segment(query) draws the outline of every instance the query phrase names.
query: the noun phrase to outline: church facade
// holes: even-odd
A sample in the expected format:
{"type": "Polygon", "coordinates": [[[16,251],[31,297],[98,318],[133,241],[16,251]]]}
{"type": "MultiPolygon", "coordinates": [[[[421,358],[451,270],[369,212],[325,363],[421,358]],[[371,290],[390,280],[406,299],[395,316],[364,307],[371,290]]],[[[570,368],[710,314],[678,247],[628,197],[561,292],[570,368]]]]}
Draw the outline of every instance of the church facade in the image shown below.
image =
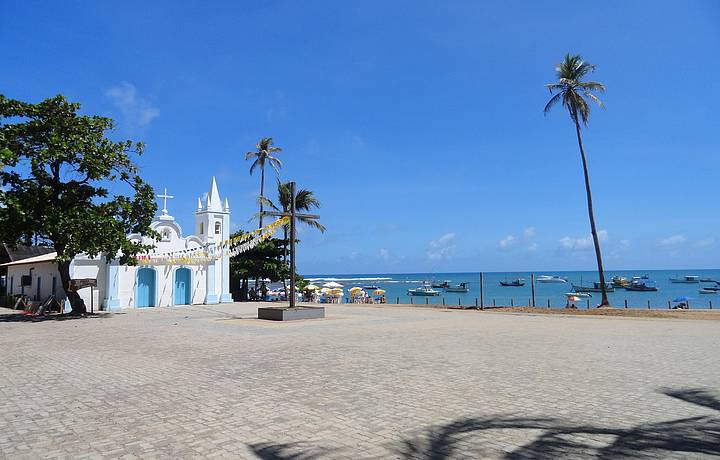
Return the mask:
{"type": "MultiPolygon", "coordinates": [[[[213,176],[209,190],[202,198],[198,198],[193,234],[185,236],[182,229],[167,209],[167,192],[159,196],[165,200],[161,215],[153,221],[151,228],[161,235],[160,241],[138,235],[128,235],[129,240],[154,244],[155,248],[148,262],[134,266],[120,265],[116,259],[109,262],[103,257],[92,259],[80,254],[71,262],[70,275],[73,280],[94,280],[95,287],[82,288],[78,292],[84,300],[88,308],[111,310],[126,308],[138,308],[195,304],[212,304],[232,302],[229,281],[229,257],[226,251],[218,251],[217,257],[201,258],[152,258],[153,254],[178,254],[203,251],[212,253],[216,247],[230,238],[230,212],[228,200],[221,200],[216,181],[213,176]]],[[[64,299],[59,274],[53,261],[55,252],[44,255],[6,264],[7,270],[7,294],[27,294],[31,301],[41,302],[51,295],[64,299]]],[[[66,311],[70,307],[66,300],[66,311]]]]}

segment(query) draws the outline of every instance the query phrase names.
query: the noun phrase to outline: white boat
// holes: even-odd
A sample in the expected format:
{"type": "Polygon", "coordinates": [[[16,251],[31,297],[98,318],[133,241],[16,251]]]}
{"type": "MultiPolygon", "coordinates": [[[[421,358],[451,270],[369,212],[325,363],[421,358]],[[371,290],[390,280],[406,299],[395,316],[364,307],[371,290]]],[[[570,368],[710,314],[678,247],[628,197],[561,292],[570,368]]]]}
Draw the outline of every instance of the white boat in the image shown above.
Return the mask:
{"type": "Polygon", "coordinates": [[[567,279],[561,277],[556,275],[541,275],[536,278],[536,282],[543,283],[567,283],[567,279]]]}
{"type": "Polygon", "coordinates": [[[717,290],[713,289],[708,289],[702,288],[698,290],[700,294],[717,294],[718,292],[717,290]]]}
{"type": "Polygon", "coordinates": [[[434,290],[431,286],[427,285],[423,285],[417,288],[408,289],[408,294],[412,296],[436,296],[440,295],[440,291],[434,290]]]}
{"type": "Polygon", "coordinates": [[[460,292],[465,293],[469,292],[469,290],[468,283],[464,282],[460,282],[457,286],[449,286],[445,288],[446,293],[447,292],[460,292]]]}
{"type": "Polygon", "coordinates": [[[673,283],[678,283],[695,284],[700,282],[700,277],[695,275],[687,275],[682,277],[670,278],[670,282],[673,283]]]}
{"type": "Polygon", "coordinates": [[[575,292],[571,293],[567,293],[563,294],[569,299],[567,300],[584,299],[590,298],[592,297],[589,293],[579,292],[575,292]]]}

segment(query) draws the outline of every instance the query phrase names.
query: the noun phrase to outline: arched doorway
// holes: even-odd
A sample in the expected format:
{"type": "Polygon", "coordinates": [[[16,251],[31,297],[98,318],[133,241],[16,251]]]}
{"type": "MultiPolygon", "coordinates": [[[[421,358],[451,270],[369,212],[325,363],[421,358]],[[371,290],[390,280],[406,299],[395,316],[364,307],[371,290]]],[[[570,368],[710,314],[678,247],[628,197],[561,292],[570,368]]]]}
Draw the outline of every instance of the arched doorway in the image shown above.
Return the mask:
{"type": "Polygon", "coordinates": [[[191,276],[190,269],[186,268],[179,268],[175,271],[174,294],[174,305],[189,305],[191,302],[191,282],[190,284],[191,276]]]}
{"type": "Polygon", "coordinates": [[[155,307],[156,278],[155,270],[151,268],[142,268],[137,271],[137,284],[136,303],[136,307],[155,307]]]}

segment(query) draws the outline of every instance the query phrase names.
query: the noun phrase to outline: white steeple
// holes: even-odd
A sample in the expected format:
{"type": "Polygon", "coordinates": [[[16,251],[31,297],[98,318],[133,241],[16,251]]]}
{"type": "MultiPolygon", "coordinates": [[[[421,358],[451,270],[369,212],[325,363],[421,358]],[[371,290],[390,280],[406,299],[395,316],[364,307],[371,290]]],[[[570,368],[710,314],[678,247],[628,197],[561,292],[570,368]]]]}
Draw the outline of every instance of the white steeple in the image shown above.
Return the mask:
{"type": "Polygon", "coordinates": [[[230,208],[229,207],[229,203],[227,197],[226,197],[224,202],[223,211],[225,212],[229,212],[230,208]]]}
{"type": "Polygon", "coordinates": [[[198,196],[197,205],[197,211],[200,211],[202,208],[202,204],[200,199],[198,196]]]}
{"type": "Polygon", "coordinates": [[[215,211],[222,211],[222,203],[217,186],[216,180],[213,175],[209,193],[208,198],[208,210],[215,211]]]}

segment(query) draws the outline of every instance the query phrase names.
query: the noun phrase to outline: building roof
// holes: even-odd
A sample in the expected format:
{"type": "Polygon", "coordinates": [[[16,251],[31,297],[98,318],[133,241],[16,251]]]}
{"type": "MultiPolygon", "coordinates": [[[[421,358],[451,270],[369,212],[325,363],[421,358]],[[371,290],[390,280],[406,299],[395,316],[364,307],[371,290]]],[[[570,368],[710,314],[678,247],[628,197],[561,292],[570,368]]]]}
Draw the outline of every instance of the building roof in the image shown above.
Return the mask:
{"type": "Polygon", "coordinates": [[[54,252],[54,248],[46,246],[35,246],[19,245],[14,248],[7,244],[2,244],[0,247],[0,264],[9,262],[13,262],[49,253],[54,252]]]}
{"type": "Polygon", "coordinates": [[[57,256],[56,252],[52,252],[23,259],[10,262],[4,264],[0,264],[0,266],[13,266],[18,265],[39,263],[46,262],[50,262],[54,261],[55,257],[57,256]]]}

